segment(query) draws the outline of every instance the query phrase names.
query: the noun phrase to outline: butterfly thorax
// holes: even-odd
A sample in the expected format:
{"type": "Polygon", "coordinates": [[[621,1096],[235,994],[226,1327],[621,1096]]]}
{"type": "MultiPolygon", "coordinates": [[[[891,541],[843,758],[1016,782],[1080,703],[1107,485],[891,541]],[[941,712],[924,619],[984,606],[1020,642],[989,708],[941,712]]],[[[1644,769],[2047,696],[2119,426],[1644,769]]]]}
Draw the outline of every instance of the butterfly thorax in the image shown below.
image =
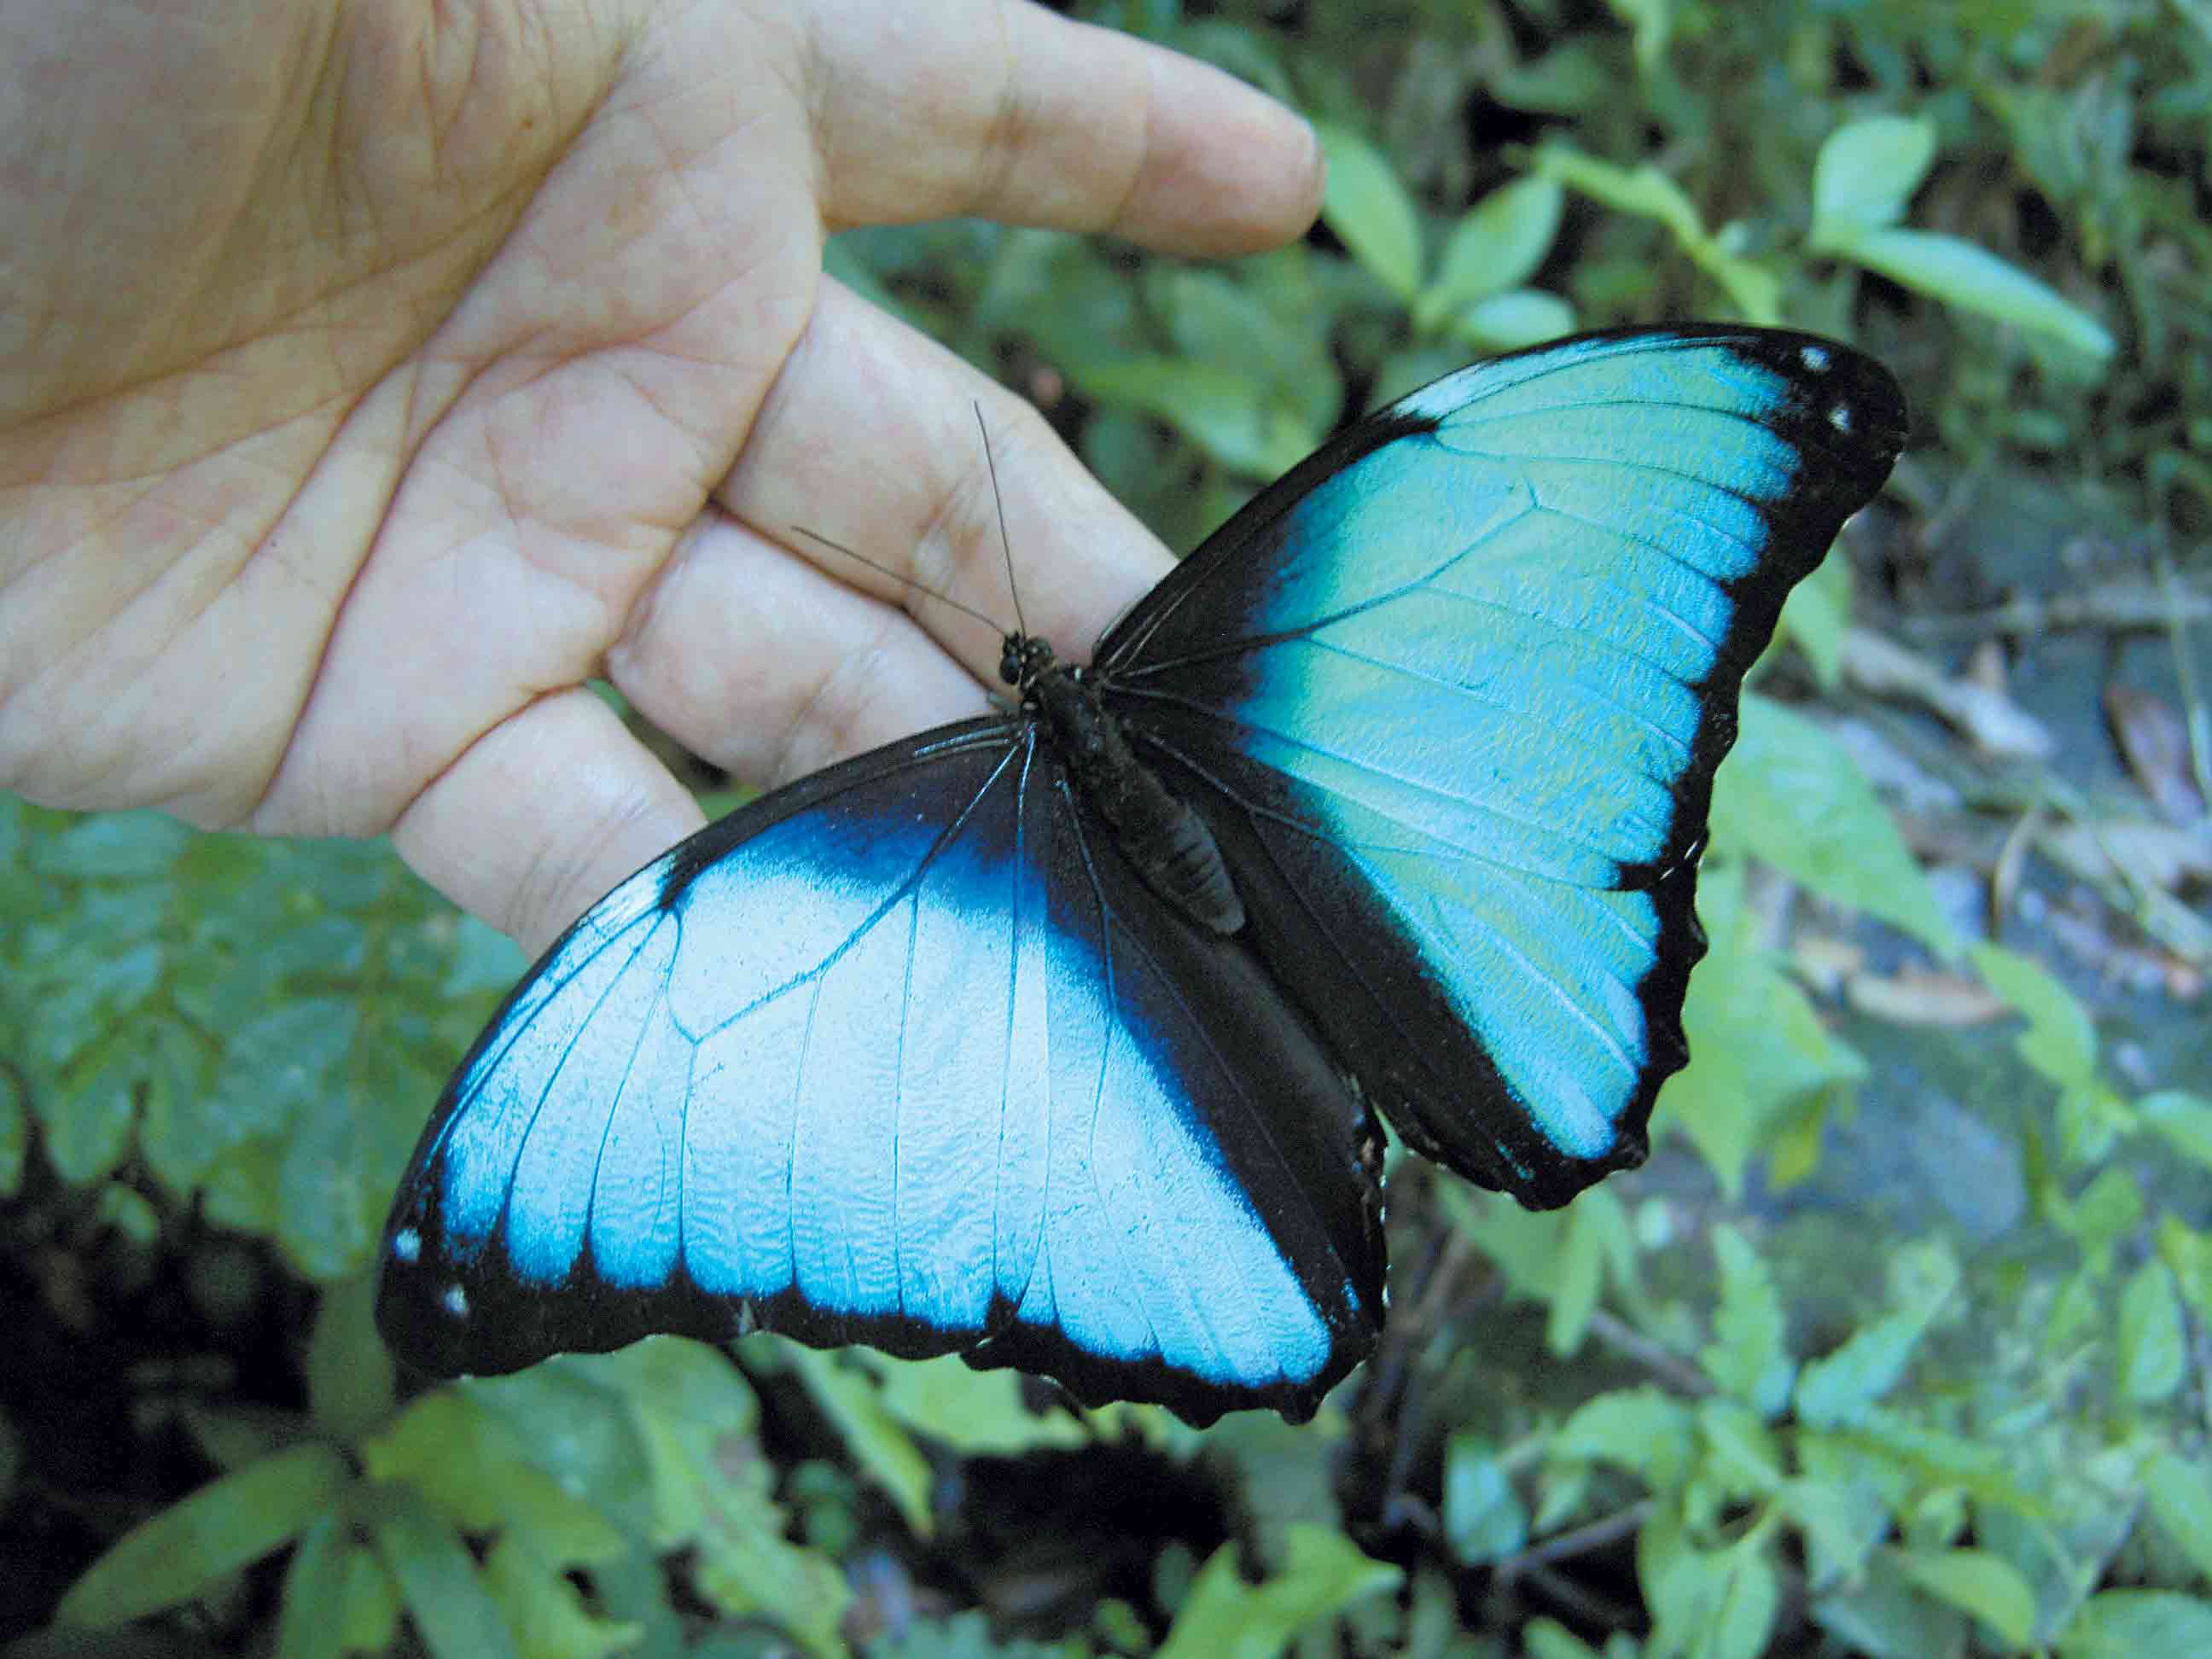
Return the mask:
{"type": "Polygon", "coordinates": [[[1233,935],[1244,926],[1244,909],[1212,836],[1191,806],[1174,795],[1137,755],[1085,668],[1057,662],[1048,642],[1024,635],[1010,633],[1006,639],[1000,669],[1002,680],[1019,691],[1023,708],[1049,732],[1051,752],[1060,759],[1081,797],[1110,828],[1115,845],[1153,891],[1194,923],[1215,934],[1233,935]]]}

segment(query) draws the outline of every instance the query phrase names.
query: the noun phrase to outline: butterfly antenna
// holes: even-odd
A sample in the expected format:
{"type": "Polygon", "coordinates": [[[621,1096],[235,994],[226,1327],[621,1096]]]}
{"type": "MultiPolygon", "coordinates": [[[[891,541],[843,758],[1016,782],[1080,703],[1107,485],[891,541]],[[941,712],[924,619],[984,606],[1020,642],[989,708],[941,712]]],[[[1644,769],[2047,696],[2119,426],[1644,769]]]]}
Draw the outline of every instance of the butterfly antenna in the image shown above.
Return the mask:
{"type": "Polygon", "coordinates": [[[973,405],[981,435],[1000,533],[1010,592],[1016,616],[1018,630],[1026,636],[1028,630],[1020,600],[1006,521],[1003,500],[987,424],[978,399],[973,405]]]}
{"type": "Polygon", "coordinates": [[[920,581],[910,575],[894,569],[803,526],[790,526],[793,533],[814,541],[983,623],[998,634],[1005,632],[998,621],[952,597],[920,581]]]}

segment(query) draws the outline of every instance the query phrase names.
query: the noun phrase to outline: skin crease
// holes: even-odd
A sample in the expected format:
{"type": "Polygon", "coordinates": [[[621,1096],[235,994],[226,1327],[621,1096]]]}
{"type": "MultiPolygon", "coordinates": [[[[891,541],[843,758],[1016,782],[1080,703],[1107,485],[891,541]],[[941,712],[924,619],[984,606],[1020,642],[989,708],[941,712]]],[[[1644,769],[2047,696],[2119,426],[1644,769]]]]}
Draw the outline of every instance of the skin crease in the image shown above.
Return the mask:
{"type": "Polygon", "coordinates": [[[204,827],[294,835],[391,835],[409,863],[459,902],[537,951],[611,884],[702,822],[692,799],[580,683],[604,675],[661,728],[746,782],[769,787],[923,726],[982,710],[1000,646],[990,631],[791,533],[802,524],[945,591],[997,605],[1003,555],[972,405],[989,424],[1031,628],[1075,654],[1169,566],[1167,552],[1098,488],[1028,405],[822,276],[823,239],[841,228],[965,215],[1121,236],[1182,256],[1234,255],[1295,237],[1318,210],[1321,162],[1309,130],[1262,95],[1195,62],[1008,0],[55,0],[0,15],[0,786],[67,808],[159,807],[204,827]]]}

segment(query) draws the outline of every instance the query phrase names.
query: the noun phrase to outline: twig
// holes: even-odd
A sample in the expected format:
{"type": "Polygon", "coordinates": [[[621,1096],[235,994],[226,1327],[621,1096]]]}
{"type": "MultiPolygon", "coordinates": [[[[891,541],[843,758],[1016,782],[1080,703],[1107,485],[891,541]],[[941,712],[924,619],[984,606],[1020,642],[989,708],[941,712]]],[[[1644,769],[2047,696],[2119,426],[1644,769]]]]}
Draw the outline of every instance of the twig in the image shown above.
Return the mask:
{"type": "Polygon", "coordinates": [[[1521,1574],[1531,1573],[1552,1563],[1600,1549],[1639,1530],[1655,1507],[1654,1499],[1639,1499],[1622,1510],[1536,1543],[1498,1562],[1497,1571],[1501,1579],[1507,1581],[1521,1574]]]}
{"type": "Polygon", "coordinates": [[[2182,588],[2169,560],[2161,554],[2155,563],[2161,594],[2166,602],[2166,623],[2174,658],[2198,799],[2208,811],[2212,811],[2212,722],[2198,684],[2187,637],[2187,622],[2182,601],[2182,588]]]}
{"type": "Polygon", "coordinates": [[[2002,605],[1981,611],[1901,618],[1898,625],[1902,630],[1924,636],[1997,634],[2029,635],[2069,629],[2120,631],[2163,631],[2181,622],[2212,623],[2212,592],[2175,578],[2166,585],[2136,580],[2106,583],[2088,591],[2044,599],[2030,596],[2016,598],[2002,605]]]}
{"type": "Polygon", "coordinates": [[[1620,1319],[1601,1309],[1591,1313],[1587,1327],[1589,1333],[1608,1346],[1638,1362],[1666,1381],[1679,1393],[1701,1398],[1715,1392],[1715,1385],[1704,1373],[1671,1351],[1642,1334],[1620,1319]]]}

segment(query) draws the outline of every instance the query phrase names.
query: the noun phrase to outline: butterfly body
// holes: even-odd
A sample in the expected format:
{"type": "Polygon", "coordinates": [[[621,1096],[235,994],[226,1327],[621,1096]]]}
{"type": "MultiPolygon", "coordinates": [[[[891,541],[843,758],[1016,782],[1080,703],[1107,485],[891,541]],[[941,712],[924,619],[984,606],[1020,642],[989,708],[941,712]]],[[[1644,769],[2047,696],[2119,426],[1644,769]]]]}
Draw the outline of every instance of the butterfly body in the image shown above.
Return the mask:
{"type": "Polygon", "coordinates": [[[1154,892],[1198,926],[1224,937],[1238,933],[1246,919],[1234,885],[1210,832],[1188,805],[1171,793],[1135,754],[1083,667],[1058,663],[1048,643],[1012,633],[1006,637],[1000,678],[1020,694],[1023,709],[1045,723],[1054,750],[1065,760],[1072,784],[1110,829],[1115,844],[1154,892]]]}
{"type": "Polygon", "coordinates": [[[379,1320],[401,1352],[437,1371],[507,1370],[564,1348],[608,1348],[658,1329],[720,1340],[751,1328],[1048,1372],[1086,1399],[1158,1399],[1195,1422],[1252,1405],[1302,1416],[1371,1347],[1383,1310],[1378,1112],[1420,1153],[1540,1207],[1643,1158],[1651,1098],[1683,1061],[1680,997],[1704,943],[1691,906],[1713,770],[1733,738],[1737,689],[1789,592],[1886,473],[1903,434],[1902,398],[1869,359],[1810,337],[1725,327],[1590,336],[1468,369],[1358,423],[1255,501],[1070,667],[1039,640],[1009,635],[1000,669],[1019,706],[864,755],[746,805],[632,877],[547,951],[464,1060],[416,1153],[388,1229],[379,1320]]]}

